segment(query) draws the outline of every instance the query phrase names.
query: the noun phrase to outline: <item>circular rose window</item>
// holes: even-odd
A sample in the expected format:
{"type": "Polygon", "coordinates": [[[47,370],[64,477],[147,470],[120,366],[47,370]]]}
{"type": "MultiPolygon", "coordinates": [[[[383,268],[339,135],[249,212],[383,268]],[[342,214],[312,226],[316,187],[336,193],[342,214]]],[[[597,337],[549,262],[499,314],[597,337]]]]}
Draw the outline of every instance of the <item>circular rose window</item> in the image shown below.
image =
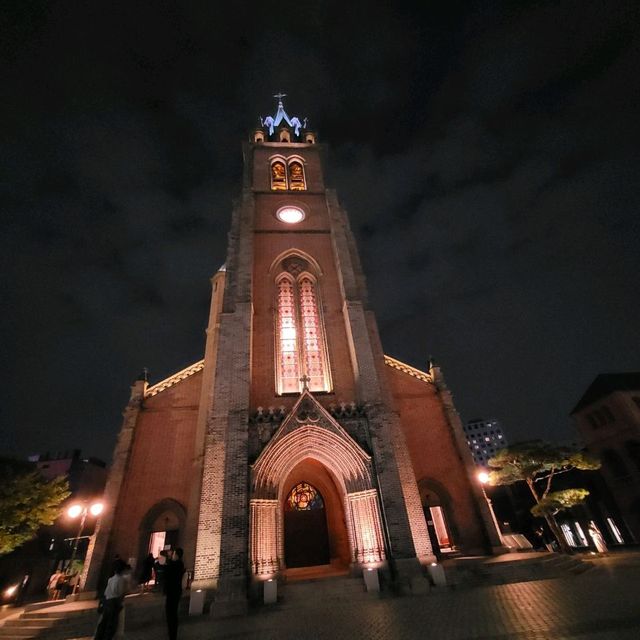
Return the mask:
{"type": "Polygon", "coordinates": [[[291,224],[295,224],[301,222],[305,218],[305,214],[300,208],[291,206],[287,206],[279,209],[276,213],[276,217],[281,221],[285,223],[291,224]]]}

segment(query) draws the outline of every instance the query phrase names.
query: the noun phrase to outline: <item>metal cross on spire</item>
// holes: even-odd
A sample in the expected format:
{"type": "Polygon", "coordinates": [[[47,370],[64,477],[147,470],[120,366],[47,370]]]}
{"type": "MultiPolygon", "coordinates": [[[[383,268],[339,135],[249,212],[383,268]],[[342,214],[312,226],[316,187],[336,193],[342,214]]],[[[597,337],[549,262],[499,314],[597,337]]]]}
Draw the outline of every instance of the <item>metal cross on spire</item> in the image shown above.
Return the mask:
{"type": "Polygon", "coordinates": [[[273,98],[274,97],[278,99],[278,106],[281,107],[283,106],[282,99],[282,98],[287,96],[288,95],[281,92],[277,93],[279,94],[274,94],[273,98]]]}
{"type": "Polygon", "coordinates": [[[300,380],[303,384],[303,391],[308,391],[309,389],[308,384],[311,380],[312,379],[305,374],[300,379],[300,380]]]}

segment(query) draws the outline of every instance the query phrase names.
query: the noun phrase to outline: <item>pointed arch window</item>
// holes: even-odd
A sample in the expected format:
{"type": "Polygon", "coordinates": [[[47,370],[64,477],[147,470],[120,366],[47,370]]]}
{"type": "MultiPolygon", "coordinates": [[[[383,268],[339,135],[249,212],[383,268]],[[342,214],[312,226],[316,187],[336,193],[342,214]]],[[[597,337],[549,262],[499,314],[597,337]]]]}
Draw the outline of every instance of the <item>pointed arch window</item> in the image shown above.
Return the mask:
{"type": "Polygon", "coordinates": [[[303,345],[303,349],[305,373],[310,379],[308,383],[311,390],[324,390],[325,369],[324,348],[322,337],[322,330],[317,298],[315,283],[308,275],[304,275],[298,282],[301,334],[303,345]]]}
{"type": "Polygon", "coordinates": [[[271,190],[288,190],[286,166],[283,160],[276,160],[271,163],[271,190]]]}
{"type": "Polygon", "coordinates": [[[293,160],[288,164],[289,174],[290,190],[297,190],[301,191],[306,190],[306,184],[303,164],[297,160],[293,160]]]}
{"type": "Polygon", "coordinates": [[[302,270],[309,265],[304,261],[296,259],[289,259],[284,266],[286,270],[276,280],[277,297],[276,312],[276,374],[277,390],[279,394],[302,392],[303,385],[301,379],[305,376],[310,392],[326,392],[331,390],[331,380],[321,308],[319,301],[316,279],[308,272],[302,270]]]}
{"type": "Polygon", "coordinates": [[[279,371],[280,393],[298,392],[300,384],[300,366],[294,290],[293,281],[284,275],[278,282],[277,293],[279,358],[278,367],[279,371]]]}

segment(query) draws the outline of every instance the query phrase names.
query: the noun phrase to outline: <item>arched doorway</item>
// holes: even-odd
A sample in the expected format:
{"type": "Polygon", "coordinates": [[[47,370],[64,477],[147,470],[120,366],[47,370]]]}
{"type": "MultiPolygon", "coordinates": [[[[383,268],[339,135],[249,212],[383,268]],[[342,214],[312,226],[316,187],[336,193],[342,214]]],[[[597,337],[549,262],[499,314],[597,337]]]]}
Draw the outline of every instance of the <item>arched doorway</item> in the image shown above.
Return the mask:
{"type": "Polygon", "coordinates": [[[332,564],[336,568],[348,568],[350,561],[349,542],[343,504],[344,500],[343,492],[336,482],[333,476],[321,462],[311,458],[305,458],[290,471],[282,482],[279,493],[280,509],[283,527],[283,552],[285,568],[292,568],[332,564]]]}
{"type": "Polygon", "coordinates": [[[328,527],[324,500],[318,490],[312,485],[306,482],[299,482],[288,493],[284,503],[285,561],[287,567],[292,568],[321,565],[330,564],[328,527]]]}
{"type": "Polygon", "coordinates": [[[181,534],[184,529],[186,518],[186,512],[183,506],[173,499],[165,499],[155,504],[146,514],[141,521],[140,530],[139,559],[144,558],[149,553],[153,553],[156,558],[162,550],[179,546],[181,541],[181,534]]]}
{"type": "Polygon", "coordinates": [[[347,569],[352,563],[379,564],[386,560],[385,545],[377,491],[372,485],[371,458],[314,399],[306,390],[252,467],[252,489],[250,503],[250,530],[249,551],[252,575],[261,580],[287,568],[287,558],[292,556],[285,547],[295,543],[293,536],[289,536],[285,545],[285,501],[299,483],[304,482],[318,491],[323,500],[328,537],[329,561],[332,568],[347,569]]]}
{"type": "Polygon", "coordinates": [[[432,479],[422,479],[418,484],[428,530],[432,546],[439,556],[455,551],[454,538],[450,516],[450,501],[448,493],[442,484],[432,479]]]}

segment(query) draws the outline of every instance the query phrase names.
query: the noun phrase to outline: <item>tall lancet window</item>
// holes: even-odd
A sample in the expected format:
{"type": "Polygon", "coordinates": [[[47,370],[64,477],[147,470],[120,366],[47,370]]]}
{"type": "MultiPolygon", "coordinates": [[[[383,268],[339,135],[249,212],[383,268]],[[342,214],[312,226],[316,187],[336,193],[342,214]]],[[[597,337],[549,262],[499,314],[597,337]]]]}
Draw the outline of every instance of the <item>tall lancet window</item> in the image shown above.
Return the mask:
{"type": "Polygon", "coordinates": [[[278,365],[280,393],[298,392],[301,374],[300,370],[298,338],[296,315],[296,306],[293,282],[286,276],[282,276],[277,283],[277,296],[279,359],[278,365]]]}
{"type": "Polygon", "coordinates": [[[304,275],[298,282],[300,305],[300,310],[305,372],[310,379],[308,383],[310,390],[324,390],[325,374],[325,363],[322,330],[314,281],[308,275],[304,275]]]}
{"type": "Polygon", "coordinates": [[[301,392],[303,386],[302,377],[306,380],[309,390],[313,392],[331,391],[331,381],[321,309],[315,277],[310,274],[310,266],[307,261],[297,257],[290,257],[283,261],[282,267],[285,271],[276,279],[277,289],[277,369],[276,373],[278,394],[301,392]]]}

